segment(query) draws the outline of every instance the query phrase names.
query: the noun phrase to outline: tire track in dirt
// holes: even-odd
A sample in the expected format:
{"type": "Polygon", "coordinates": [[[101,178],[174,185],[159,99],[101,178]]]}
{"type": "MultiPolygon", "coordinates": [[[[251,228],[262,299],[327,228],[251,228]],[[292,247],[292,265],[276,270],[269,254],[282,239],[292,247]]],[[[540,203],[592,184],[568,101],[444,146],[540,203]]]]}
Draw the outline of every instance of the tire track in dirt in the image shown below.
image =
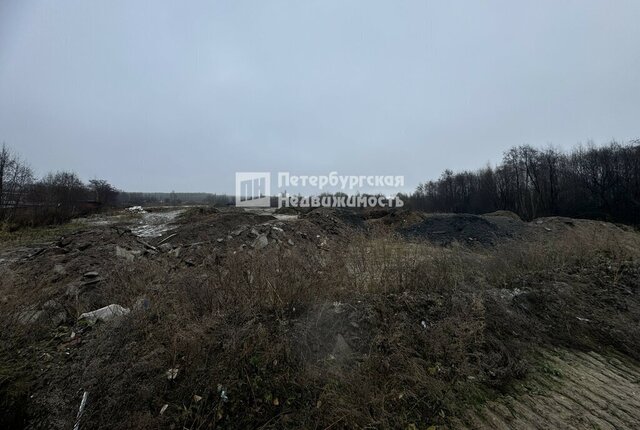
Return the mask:
{"type": "Polygon", "coordinates": [[[583,352],[560,349],[541,351],[541,360],[550,371],[537,372],[529,378],[526,391],[519,390],[515,394],[502,396],[477,409],[471,409],[462,417],[451,422],[450,429],[544,429],[555,428],[578,429],[640,429],[640,364],[626,358],[611,357],[592,352],[583,352]]]}

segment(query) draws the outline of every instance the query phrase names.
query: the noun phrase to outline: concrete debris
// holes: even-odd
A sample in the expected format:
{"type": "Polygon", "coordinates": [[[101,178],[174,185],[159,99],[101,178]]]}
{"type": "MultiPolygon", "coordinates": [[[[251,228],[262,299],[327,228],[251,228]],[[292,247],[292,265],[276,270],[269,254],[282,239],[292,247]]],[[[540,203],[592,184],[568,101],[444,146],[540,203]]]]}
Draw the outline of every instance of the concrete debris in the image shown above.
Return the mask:
{"type": "Polygon", "coordinates": [[[260,234],[255,240],[252,245],[256,250],[259,250],[267,246],[269,243],[267,236],[264,234],[260,234]]]}
{"type": "Polygon", "coordinates": [[[142,213],[140,214],[148,213],[141,207],[143,206],[133,206],[126,209],[130,212],[137,213],[142,213]]]}
{"type": "Polygon", "coordinates": [[[502,289],[497,290],[499,297],[503,299],[511,300],[525,293],[525,291],[524,291],[519,288],[515,288],[511,290],[509,289],[502,288],[502,289]]]}
{"type": "Polygon", "coordinates": [[[111,304],[105,307],[92,311],[81,314],[79,319],[85,319],[93,324],[98,321],[102,321],[106,322],[120,316],[130,314],[130,309],[121,306],[117,304],[111,304]]]}
{"type": "Polygon", "coordinates": [[[172,245],[169,243],[164,243],[160,245],[159,244],[158,249],[165,252],[170,252],[172,249],[173,251],[173,245],[172,245]]]}
{"type": "Polygon", "coordinates": [[[134,260],[137,254],[132,251],[126,249],[119,246],[116,246],[116,256],[120,258],[123,258],[128,261],[134,261],[134,260]]]}
{"type": "Polygon", "coordinates": [[[238,236],[244,232],[249,227],[245,225],[244,225],[231,232],[231,235],[236,236],[238,236]]]}

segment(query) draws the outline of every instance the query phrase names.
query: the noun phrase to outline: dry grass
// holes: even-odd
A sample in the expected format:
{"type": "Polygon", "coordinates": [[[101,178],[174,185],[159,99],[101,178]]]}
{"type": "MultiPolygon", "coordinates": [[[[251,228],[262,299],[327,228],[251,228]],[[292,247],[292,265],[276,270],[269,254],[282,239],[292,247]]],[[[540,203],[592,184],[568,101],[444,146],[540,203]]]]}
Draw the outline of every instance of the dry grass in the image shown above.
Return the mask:
{"type": "Polygon", "coordinates": [[[632,328],[639,315],[634,293],[638,288],[639,239],[637,233],[598,223],[582,222],[576,227],[549,221],[554,231],[539,240],[506,243],[493,248],[439,247],[425,243],[409,243],[389,233],[351,237],[350,246],[329,245],[328,250],[284,247],[224,254],[223,258],[212,250],[196,267],[186,266],[163,254],[130,262],[112,259],[100,263],[105,282],[76,298],[64,294],[65,285],[51,282],[49,266],[37,273],[32,266],[6,269],[0,281],[0,296],[9,297],[0,304],[2,316],[0,387],[5,409],[13,411],[4,421],[21,424],[25,418],[32,428],[69,428],[84,390],[90,391],[84,428],[388,428],[426,427],[443,423],[469,405],[484,401],[526,375],[530,348],[554,341],[576,347],[612,347],[633,356],[640,343],[632,328]],[[24,325],[17,322],[16,314],[30,304],[41,304],[53,298],[61,301],[69,317],[58,328],[47,323],[24,325]],[[90,328],[74,320],[81,312],[115,302],[134,309],[129,316],[90,328]],[[167,380],[167,369],[179,369],[176,380],[167,380]],[[150,305],[136,309],[141,300],[150,305]],[[590,320],[582,324],[576,317],[590,320]]]}

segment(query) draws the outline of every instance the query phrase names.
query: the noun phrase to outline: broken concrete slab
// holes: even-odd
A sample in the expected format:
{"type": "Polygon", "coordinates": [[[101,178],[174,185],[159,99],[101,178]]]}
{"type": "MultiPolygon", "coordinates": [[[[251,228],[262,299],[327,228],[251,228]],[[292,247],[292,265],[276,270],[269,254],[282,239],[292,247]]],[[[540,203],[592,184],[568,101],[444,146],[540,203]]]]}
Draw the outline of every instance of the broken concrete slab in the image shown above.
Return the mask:
{"type": "Polygon", "coordinates": [[[259,250],[265,247],[269,244],[269,241],[266,235],[267,234],[260,234],[255,240],[252,245],[256,250],[259,250]]]}
{"type": "Polygon", "coordinates": [[[120,316],[126,315],[130,313],[130,309],[121,306],[117,304],[111,304],[104,307],[93,311],[84,313],[80,315],[79,319],[85,319],[92,323],[92,324],[98,321],[102,321],[106,322],[120,316]]]}
{"type": "Polygon", "coordinates": [[[128,261],[134,261],[136,255],[135,255],[133,251],[128,250],[119,246],[116,246],[116,256],[122,258],[123,258],[128,261]]]}

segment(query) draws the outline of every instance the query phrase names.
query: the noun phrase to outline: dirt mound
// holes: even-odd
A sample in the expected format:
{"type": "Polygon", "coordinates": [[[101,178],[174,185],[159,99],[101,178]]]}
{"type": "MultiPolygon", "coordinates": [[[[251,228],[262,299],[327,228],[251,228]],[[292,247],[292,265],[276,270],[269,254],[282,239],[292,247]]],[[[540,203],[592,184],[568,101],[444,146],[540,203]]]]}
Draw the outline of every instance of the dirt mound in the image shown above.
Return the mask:
{"type": "Polygon", "coordinates": [[[422,222],[426,218],[426,214],[417,211],[409,210],[399,210],[395,211],[388,211],[382,216],[374,219],[370,219],[369,222],[374,225],[382,225],[389,226],[395,229],[406,228],[422,222]]]}
{"type": "Polygon", "coordinates": [[[363,230],[366,226],[363,214],[352,210],[332,208],[317,208],[304,215],[303,219],[317,225],[329,234],[347,234],[349,230],[363,230]]]}
{"type": "Polygon", "coordinates": [[[230,235],[234,236],[233,232],[242,227],[245,229],[252,226],[276,220],[273,216],[246,212],[226,211],[220,211],[202,215],[198,214],[184,217],[179,220],[179,236],[176,240],[183,242],[214,241],[220,238],[224,238],[230,235]]]}
{"type": "Polygon", "coordinates": [[[422,222],[398,230],[403,236],[414,239],[423,238],[441,245],[446,245],[456,242],[468,244],[494,245],[503,240],[517,237],[524,232],[525,224],[507,217],[488,217],[466,214],[440,214],[426,216],[422,222]]]}
{"type": "Polygon", "coordinates": [[[181,213],[179,217],[183,221],[192,221],[206,217],[215,214],[220,213],[220,210],[214,207],[193,207],[195,208],[190,208],[181,213]]]}
{"type": "Polygon", "coordinates": [[[488,216],[486,217],[492,216],[492,217],[496,216],[503,217],[507,217],[513,219],[513,220],[522,221],[522,219],[515,213],[511,211],[505,210],[500,210],[496,211],[484,214],[484,216],[488,216]]]}
{"type": "Polygon", "coordinates": [[[277,209],[276,209],[274,213],[280,215],[298,215],[300,211],[293,207],[284,207],[284,206],[277,209]]]}
{"type": "MultiPolygon", "coordinates": [[[[52,306],[62,315],[58,322],[75,319],[81,312],[108,305],[104,293],[110,295],[115,293],[110,289],[113,280],[123,274],[123,267],[127,267],[135,260],[145,260],[158,253],[146,241],[133,235],[129,230],[116,227],[105,227],[88,230],[81,230],[63,237],[43,247],[33,249],[29,255],[8,266],[6,270],[22,282],[16,282],[3,290],[5,300],[12,301],[20,312],[38,312],[52,306]],[[34,283],[44,285],[37,292],[33,288],[34,283]],[[24,282],[27,278],[32,281],[24,282]]],[[[115,294],[118,300],[130,292],[120,291],[115,294]]],[[[115,300],[112,295],[109,300],[115,300]]]]}
{"type": "Polygon", "coordinates": [[[373,207],[375,208],[365,208],[361,210],[363,216],[366,220],[379,219],[387,216],[395,210],[388,208],[373,207]]]}

